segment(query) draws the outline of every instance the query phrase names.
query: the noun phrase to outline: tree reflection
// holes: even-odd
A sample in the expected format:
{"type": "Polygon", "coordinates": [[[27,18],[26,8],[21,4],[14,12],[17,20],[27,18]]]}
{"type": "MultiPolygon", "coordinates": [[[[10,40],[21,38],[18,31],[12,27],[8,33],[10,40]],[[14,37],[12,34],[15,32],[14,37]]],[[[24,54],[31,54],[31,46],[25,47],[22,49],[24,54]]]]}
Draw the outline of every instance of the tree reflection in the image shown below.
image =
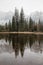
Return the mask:
{"type": "Polygon", "coordinates": [[[19,47],[18,38],[17,34],[16,36],[14,35],[12,35],[12,45],[15,52],[15,54],[16,58],[19,54],[19,47]]]}
{"type": "Polygon", "coordinates": [[[26,35],[20,34],[22,35],[18,34],[20,35],[17,34],[17,35],[8,34],[10,35],[5,35],[5,37],[6,43],[8,39],[10,45],[11,43],[13,48],[13,49],[15,53],[15,57],[17,57],[19,54],[20,51],[21,57],[23,57],[26,47],[28,48],[29,47],[31,50],[32,48],[34,52],[39,52],[42,53],[43,49],[43,36],[39,35],[40,36],[34,35],[26,35]],[[28,45],[29,45],[30,46],[28,46],[28,45]],[[37,51],[37,50],[38,50],[39,51],[37,51]]]}
{"type": "Polygon", "coordinates": [[[15,56],[19,55],[19,50],[20,52],[22,57],[23,57],[25,48],[27,38],[26,40],[26,36],[22,35],[13,35],[12,38],[12,45],[15,52],[15,56]]]}
{"type": "Polygon", "coordinates": [[[31,34],[29,37],[29,41],[30,49],[33,44],[34,40],[31,34]]]}

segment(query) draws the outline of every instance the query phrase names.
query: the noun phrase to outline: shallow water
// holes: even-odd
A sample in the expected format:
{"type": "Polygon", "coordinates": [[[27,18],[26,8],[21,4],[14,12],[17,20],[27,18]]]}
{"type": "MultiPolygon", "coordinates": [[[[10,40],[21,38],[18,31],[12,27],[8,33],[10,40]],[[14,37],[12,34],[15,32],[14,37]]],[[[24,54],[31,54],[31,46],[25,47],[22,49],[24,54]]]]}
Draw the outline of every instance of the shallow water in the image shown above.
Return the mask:
{"type": "Polygon", "coordinates": [[[1,37],[0,35],[0,65],[43,65],[43,35],[38,36],[40,35],[37,36],[35,35],[5,35],[1,37]]]}

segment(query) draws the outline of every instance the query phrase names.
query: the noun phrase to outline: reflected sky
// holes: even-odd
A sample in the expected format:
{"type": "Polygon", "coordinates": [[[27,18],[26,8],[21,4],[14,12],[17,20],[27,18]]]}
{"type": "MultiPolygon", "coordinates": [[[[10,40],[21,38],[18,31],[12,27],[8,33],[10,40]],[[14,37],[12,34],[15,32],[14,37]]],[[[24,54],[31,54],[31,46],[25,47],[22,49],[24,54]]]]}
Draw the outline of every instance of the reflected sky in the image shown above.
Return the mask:
{"type": "Polygon", "coordinates": [[[5,35],[1,37],[0,42],[0,64],[3,65],[43,65],[43,35],[41,36],[42,35],[35,36],[37,35],[5,35]]]}
{"type": "MultiPolygon", "coordinates": [[[[20,53],[23,58],[24,53],[27,48],[31,50],[30,51],[34,52],[35,53],[43,53],[43,34],[42,36],[40,35],[36,36],[38,35],[12,35],[8,34],[10,35],[3,35],[5,36],[1,38],[0,41],[0,49],[2,48],[3,50],[4,52],[4,50],[8,51],[12,51],[13,52],[14,51],[15,52],[15,56],[18,56],[19,54],[20,53]]],[[[1,51],[2,51],[2,50],[0,50],[1,51]]]]}

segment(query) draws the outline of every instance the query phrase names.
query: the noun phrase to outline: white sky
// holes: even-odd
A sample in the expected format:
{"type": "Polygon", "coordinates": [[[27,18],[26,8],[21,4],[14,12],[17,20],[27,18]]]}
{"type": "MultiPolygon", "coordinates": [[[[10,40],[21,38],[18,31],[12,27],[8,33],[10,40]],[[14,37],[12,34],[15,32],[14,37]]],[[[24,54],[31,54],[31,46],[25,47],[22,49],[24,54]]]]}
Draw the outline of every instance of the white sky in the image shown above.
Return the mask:
{"type": "Polygon", "coordinates": [[[9,11],[13,11],[14,13],[15,6],[20,12],[21,7],[23,7],[25,14],[29,15],[31,12],[38,11],[42,11],[43,13],[43,0],[0,0],[0,11],[5,11],[5,12],[9,11]]]}

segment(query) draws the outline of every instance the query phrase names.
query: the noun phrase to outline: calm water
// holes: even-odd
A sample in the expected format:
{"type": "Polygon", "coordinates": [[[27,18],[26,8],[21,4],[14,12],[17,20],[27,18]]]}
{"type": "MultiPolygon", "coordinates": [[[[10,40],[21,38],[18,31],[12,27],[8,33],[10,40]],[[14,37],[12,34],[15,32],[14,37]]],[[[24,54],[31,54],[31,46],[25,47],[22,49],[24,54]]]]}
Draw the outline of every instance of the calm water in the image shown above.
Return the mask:
{"type": "Polygon", "coordinates": [[[42,35],[35,36],[37,35],[0,35],[0,65],[43,65],[43,35],[41,36],[42,35]]]}

